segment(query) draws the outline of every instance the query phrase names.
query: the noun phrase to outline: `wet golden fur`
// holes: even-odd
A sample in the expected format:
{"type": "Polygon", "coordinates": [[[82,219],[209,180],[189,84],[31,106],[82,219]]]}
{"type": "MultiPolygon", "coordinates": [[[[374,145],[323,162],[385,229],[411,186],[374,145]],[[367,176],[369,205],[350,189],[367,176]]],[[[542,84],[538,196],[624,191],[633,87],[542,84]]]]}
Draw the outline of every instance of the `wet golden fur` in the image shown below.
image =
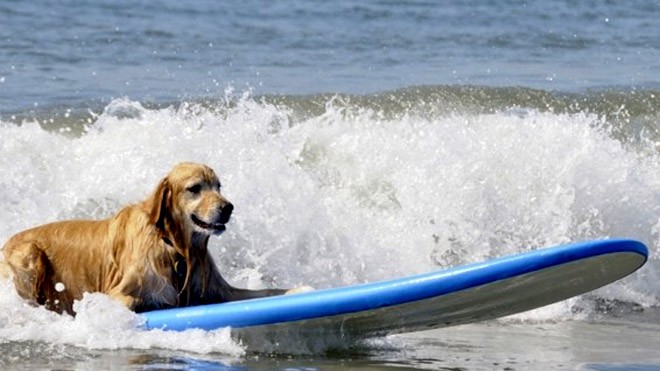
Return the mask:
{"type": "Polygon", "coordinates": [[[84,292],[102,292],[120,301],[129,308],[136,311],[238,300],[248,298],[283,294],[286,290],[245,290],[232,287],[221,276],[207,249],[209,235],[223,233],[233,207],[220,193],[220,184],[214,171],[207,166],[193,163],[182,163],[175,166],[167,176],[161,180],[153,194],[141,203],[127,206],[110,218],[103,220],[76,220],[51,223],[21,232],[10,238],[3,248],[6,263],[11,269],[16,289],[20,296],[34,304],[43,305],[54,311],[74,314],[73,301],[81,299],[84,292]]]}

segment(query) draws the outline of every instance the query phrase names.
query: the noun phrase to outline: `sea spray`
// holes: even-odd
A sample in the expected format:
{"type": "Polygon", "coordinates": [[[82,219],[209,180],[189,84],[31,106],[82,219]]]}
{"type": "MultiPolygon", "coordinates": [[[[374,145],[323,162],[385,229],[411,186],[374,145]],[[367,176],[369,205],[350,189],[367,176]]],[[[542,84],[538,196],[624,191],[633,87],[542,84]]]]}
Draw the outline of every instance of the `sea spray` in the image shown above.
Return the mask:
{"type": "MultiPolygon", "coordinates": [[[[125,205],[143,200],[176,162],[189,160],[207,163],[218,171],[225,194],[237,208],[224,236],[211,239],[210,248],[225,277],[234,285],[251,288],[292,286],[303,284],[324,288],[398,277],[574,241],[613,237],[633,237],[646,243],[651,251],[651,261],[638,273],[591,294],[521,318],[546,320],[581,319],[586,311],[602,307],[593,303],[622,301],[645,307],[658,305],[658,262],[660,175],[654,147],[638,136],[632,146],[604,115],[581,112],[556,112],[524,108],[487,112],[441,112],[429,115],[406,109],[395,114],[334,99],[326,100],[319,114],[300,115],[293,106],[245,96],[223,101],[149,107],[125,98],[110,102],[79,135],[62,134],[30,120],[18,125],[6,122],[0,125],[2,215],[0,238],[4,241],[14,233],[37,224],[69,218],[106,218],[125,205]]],[[[130,329],[134,324],[130,312],[116,308],[125,328],[115,337],[96,338],[83,345],[92,330],[85,319],[50,318],[42,309],[26,307],[18,297],[8,300],[4,339],[23,332],[23,339],[58,343],[54,336],[66,327],[84,326],[88,331],[65,342],[92,348],[161,347],[194,351],[170,335],[153,336],[162,340],[149,340],[130,329]],[[47,326],[47,340],[35,328],[47,326]],[[37,327],[23,326],[36,319],[37,327]]],[[[200,351],[240,354],[242,350],[222,330],[212,336],[218,339],[200,351]]],[[[92,316],[106,316],[111,303],[83,306],[92,316]]],[[[104,301],[93,294],[82,303],[104,301]]]]}

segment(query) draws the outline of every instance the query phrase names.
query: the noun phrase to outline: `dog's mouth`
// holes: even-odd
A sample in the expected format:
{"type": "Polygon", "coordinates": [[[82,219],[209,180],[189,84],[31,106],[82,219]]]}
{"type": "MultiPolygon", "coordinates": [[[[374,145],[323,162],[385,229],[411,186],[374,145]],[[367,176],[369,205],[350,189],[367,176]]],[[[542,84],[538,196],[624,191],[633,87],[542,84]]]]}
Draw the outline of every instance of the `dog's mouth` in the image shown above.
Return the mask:
{"type": "Polygon", "coordinates": [[[195,225],[205,230],[211,231],[213,233],[218,234],[223,232],[227,229],[226,228],[225,224],[219,223],[208,223],[202,220],[196,216],[197,215],[192,214],[191,219],[195,225]]]}

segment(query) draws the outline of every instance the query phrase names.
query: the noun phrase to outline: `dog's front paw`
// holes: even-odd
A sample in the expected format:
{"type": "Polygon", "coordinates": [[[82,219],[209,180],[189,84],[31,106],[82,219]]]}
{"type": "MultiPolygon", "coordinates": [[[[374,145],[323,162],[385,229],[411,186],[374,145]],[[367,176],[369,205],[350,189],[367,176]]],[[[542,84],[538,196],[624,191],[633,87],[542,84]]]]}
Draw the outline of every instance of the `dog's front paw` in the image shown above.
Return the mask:
{"type": "Polygon", "coordinates": [[[285,295],[288,295],[301,293],[313,291],[315,290],[313,287],[304,285],[305,286],[298,286],[290,289],[285,292],[285,295]]]}

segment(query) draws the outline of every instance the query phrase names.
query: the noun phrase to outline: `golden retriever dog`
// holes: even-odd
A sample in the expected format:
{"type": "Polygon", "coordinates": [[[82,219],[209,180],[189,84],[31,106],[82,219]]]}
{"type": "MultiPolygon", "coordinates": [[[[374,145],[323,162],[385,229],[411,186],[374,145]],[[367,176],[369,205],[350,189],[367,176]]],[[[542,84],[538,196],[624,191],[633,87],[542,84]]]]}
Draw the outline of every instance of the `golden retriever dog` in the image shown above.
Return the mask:
{"type": "Polygon", "coordinates": [[[129,309],[139,312],[155,309],[224,302],[303,291],[308,288],[287,290],[279,289],[249,290],[232,287],[220,274],[208,250],[209,236],[223,234],[234,207],[220,192],[220,183],[214,171],[205,165],[187,162],[176,165],[158,185],[152,195],[142,202],[122,208],[116,215],[104,220],[78,220],[55,222],[21,232],[10,238],[3,248],[6,264],[11,268],[15,287],[21,297],[36,305],[42,305],[51,310],[75,315],[73,308],[74,300],[80,300],[85,292],[98,292],[106,294],[125,304],[129,309]]]}

